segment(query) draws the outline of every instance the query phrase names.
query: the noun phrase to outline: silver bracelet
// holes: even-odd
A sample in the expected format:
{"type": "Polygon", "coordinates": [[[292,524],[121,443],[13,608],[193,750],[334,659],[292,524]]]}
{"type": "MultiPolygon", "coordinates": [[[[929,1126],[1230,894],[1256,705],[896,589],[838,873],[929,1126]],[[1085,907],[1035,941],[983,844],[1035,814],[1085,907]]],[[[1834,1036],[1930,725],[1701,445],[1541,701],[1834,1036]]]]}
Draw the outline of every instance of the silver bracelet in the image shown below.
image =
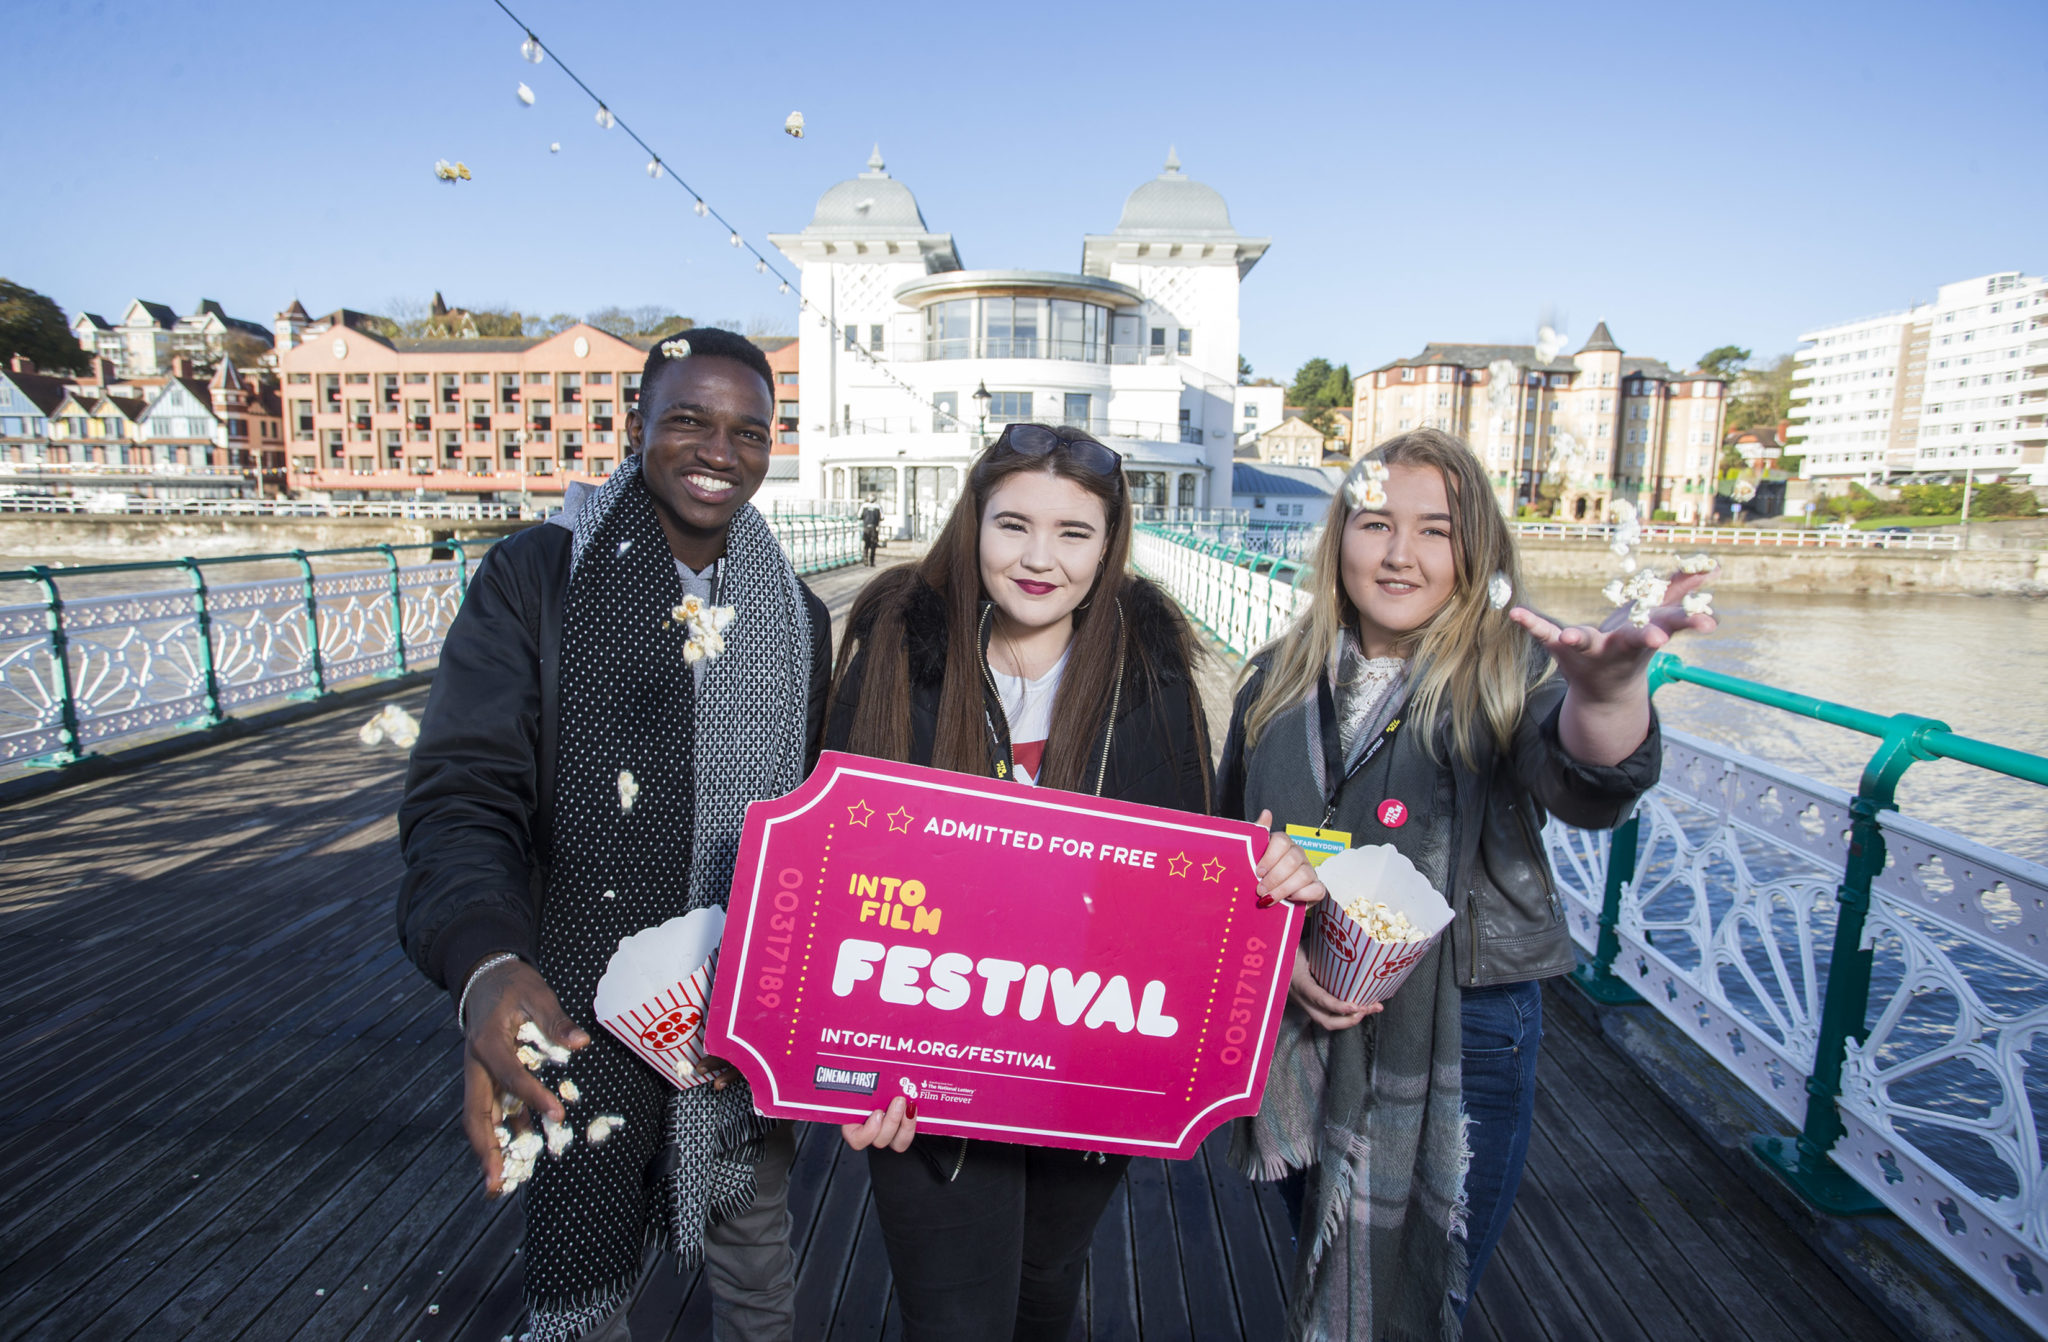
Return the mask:
{"type": "Polygon", "coordinates": [[[458,1030],[466,1031],[466,1007],[467,999],[476,982],[488,971],[509,961],[515,961],[521,958],[517,953],[505,952],[488,957],[472,971],[458,1000],[457,1015],[458,1030]]]}

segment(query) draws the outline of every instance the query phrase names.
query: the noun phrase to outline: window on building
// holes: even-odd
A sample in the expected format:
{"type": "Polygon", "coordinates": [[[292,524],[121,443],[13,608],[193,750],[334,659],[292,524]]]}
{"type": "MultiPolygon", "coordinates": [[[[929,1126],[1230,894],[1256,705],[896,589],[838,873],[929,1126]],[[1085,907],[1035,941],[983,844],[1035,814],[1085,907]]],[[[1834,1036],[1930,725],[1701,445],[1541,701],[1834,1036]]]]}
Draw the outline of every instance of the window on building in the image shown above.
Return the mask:
{"type": "Polygon", "coordinates": [[[858,347],[858,328],[854,324],[849,324],[843,328],[844,348],[848,351],[855,351],[858,347]]]}
{"type": "Polygon", "coordinates": [[[289,374],[287,379],[290,384],[297,385],[311,384],[311,374],[303,372],[294,372],[289,374]]]}
{"type": "Polygon", "coordinates": [[[1092,408],[1092,395],[1087,393],[1063,393],[1062,420],[1064,424],[1084,428],[1090,424],[1092,408]]]}
{"type": "Polygon", "coordinates": [[[1033,392],[997,392],[991,394],[988,416],[991,423],[1029,422],[1033,417],[1032,410],[1033,392]]]}
{"type": "Polygon", "coordinates": [[[350,385],[368,385],[370,380],[368,372],[352,372],[345,375],[345,382],[350,385]]]}
{"type": "Polygon", "coordinates": [[[1192,332],[1184,327],[1177,330],[1177,354],[1181,356],[1191,356],[1191,344],[1192,332]]]}
{"type": "Polygon", "coordinates": [[[884,342],[884,328],[882,324],[870,324],[869,329],[869,349],[876,353],[882,353],[884,342]]]}
{"type": "Polygon", "coordinates": [[[1163,355],[1165,351],[1165,328],[1155,326],[1150,329],[1150,346],[1154,353],[1163,355]]]}
{"type": "Polygon", "coordinates": [[[777,371],[775,378],[776,384],[780,386],[799,386],[799,374],[794,371],[777,371]]]}
{"type": "Polygon", "coordinates": [[[865,499],[871,495],[886,509],[893,509],[897,500],[897,472],[895,467],[862,467],[855,470],[855,497],[865,499]]]}
{"type": "Polygon", "coordinates": [[[404,375],[404,380],[407,385],[426,385],[429,380],[429,375],[423,372],[409,372],[404,375]]]}

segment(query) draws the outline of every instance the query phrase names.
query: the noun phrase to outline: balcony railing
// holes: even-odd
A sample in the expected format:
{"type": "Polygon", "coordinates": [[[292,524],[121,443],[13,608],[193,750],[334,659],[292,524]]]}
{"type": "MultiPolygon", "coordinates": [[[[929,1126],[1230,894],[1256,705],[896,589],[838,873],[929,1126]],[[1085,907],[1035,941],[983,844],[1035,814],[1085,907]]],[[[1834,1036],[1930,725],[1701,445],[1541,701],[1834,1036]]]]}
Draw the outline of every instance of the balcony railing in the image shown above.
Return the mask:
{"type": "MultiPolygon", "coordinates": [[[[1204,441],[1203,429],[1162,422],[1097,418],[1083,419],[989,416],[986,420],[987,436],[992,440],[1009,423],[1050,423],[1084,430],[1096,438],[1198,444],[1204,441]]],[[[830,426],[831,437],[913,433],[972,435],[983,421],[973,415],[962,415],[957,427],[933,428],[934,416],[872,418],[846,421],[830,426]]]]}
{"type": "Polygon", "coordinates": [[[907,362],[932,362],[971,359],[1035,359],[1127,366],[1148,363],[1168,364],[1177,356],[1141,345],[1108,343],[1100,340],[1063,340],[1033,337],[984,337],[979,339],[961,338],[933,339],[894,344],[874,353],[907,362]]]}

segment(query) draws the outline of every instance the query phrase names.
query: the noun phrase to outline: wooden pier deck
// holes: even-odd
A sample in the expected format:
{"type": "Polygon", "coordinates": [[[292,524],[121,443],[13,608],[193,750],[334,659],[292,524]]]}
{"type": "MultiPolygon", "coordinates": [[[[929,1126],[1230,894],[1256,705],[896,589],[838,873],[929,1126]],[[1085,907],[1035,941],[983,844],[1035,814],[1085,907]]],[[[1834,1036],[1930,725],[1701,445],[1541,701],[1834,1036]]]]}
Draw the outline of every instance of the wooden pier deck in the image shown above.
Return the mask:
{"type": "MultiPolygon", "coordinates": [[[[0,810],[0,1052],[10,1096],[0,1126],[0,1338],[487,1340],[516,1336],[520,1317],[519,1204],[488,1204],[456,1124],[458,1038],[446,996],[424,984],[396,948],[392,911],[402,754],[355,740],[366,711],[310,719],[265,735],[0,810]]],[[[1550,1011],[1534,1144],[1514,1223],[1483,1286],[1467,1335],[1487,1339],[1876,1339],[1892,1334],[1571,1011],[1550,1011]]],[[[1213,1142],[1191,1162],[1136,1161],[1096,1235],[1077,1338],[1276,1339],[1292,1250],[1279,1198],[1230,1172],[1213,1142]]],[[[889,1271],[863,1166],[827,1128],[801,1134],[793,1188],[800,1338],[894,1337],[889,1271]]],[[[636,1340],[708,1338],[710,1299],[699,1277],[651,1273],[632,1311],[636,1340]]],[[[839,610],[864,572],[825,575],[816,585],[839,610]]],[[[417,712],[423,690],[398,697],[417,712]]]]}

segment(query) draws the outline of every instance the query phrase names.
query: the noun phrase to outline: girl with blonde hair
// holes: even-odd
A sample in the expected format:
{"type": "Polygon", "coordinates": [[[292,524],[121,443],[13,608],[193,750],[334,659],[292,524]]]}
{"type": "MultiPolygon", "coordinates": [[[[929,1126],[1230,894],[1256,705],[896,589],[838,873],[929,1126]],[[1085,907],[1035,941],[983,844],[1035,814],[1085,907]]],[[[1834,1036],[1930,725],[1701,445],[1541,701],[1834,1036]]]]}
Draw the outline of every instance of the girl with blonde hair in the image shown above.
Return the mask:
{"type": "Polygon", "coordinates": [[[1527,1152],[1541,1016],[1540,981],[1572,967],[1573,950],[1539,836],[1549,814],[1588,829],[1613,827],[1656,780],[1662,751],[1645,675],[1651,654],[1681,629],[1712,630],[1713,618],[1682,609],[1705,574],[1675,576],[1644,624],[1620,608],[1600,626],[1562,626],[1515,602],[1523,592],[1515,546],[1481,463],[1461,440],[1427,429],[1395,437],[1363,456],[1331,502],[1310,574],[1311,602],[1288,632],[1253,658],[1237,696],[1218,780],[1218,813],[1310,827],[1345,845],[1392,844],[1451,904],[1455,919],[1388,1002],[1363,1008],[1334,998],[1315,983],[1300,950],[1261,1112],[1236,1124],[1230,1158],[1250,1178],[1280,1181],[1299,1228],[1289,1315],[1290,1337],[1453,1338],[1507,1218],[1527,1152]]]}

